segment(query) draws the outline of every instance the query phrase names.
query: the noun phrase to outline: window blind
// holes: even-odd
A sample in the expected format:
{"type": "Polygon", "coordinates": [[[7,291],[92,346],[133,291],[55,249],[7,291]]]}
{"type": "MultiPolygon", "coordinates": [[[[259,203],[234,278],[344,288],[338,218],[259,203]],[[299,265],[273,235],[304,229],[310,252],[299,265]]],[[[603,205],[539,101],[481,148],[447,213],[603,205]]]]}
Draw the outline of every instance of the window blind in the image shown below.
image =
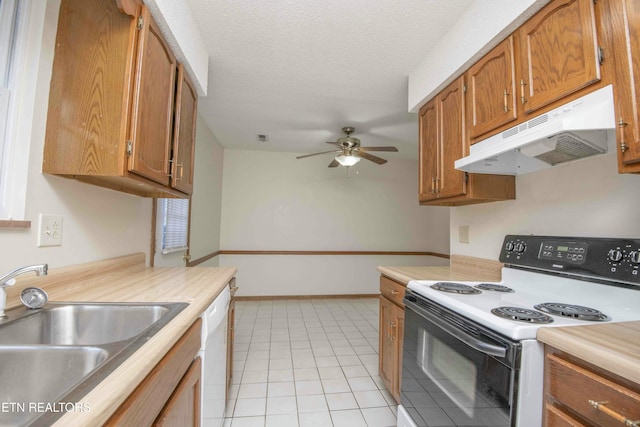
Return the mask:
{"type": "Polygon", "coordinates": [[[187,240],[189,212],[189,199],[161,199],[164,206],[163,238],[162,249],[163,254],[184,250],[188,249],[187,240]]]}

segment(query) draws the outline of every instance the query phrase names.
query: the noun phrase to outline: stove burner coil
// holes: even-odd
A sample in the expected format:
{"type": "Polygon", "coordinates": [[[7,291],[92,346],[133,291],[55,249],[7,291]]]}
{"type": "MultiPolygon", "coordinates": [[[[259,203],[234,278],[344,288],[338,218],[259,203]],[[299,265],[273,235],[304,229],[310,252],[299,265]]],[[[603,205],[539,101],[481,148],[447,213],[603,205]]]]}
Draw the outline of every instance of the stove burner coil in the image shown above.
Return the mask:
{"type": "Polygon", "coordinates": [[[500,284],[494,283],[483,283],[476,285],[475,288],[488,291],[501,292],[508,293],[515,292],[514,290],[506,286],[500,284]]]}
{"type": "Polygon", "coordinates": [[[554,319],[538,311],[528,309],[520,307],[511,307],[508,306],[491,309],[491,313],[500,317],[512,320],[533,323],[552,323],[554,319]]]}
{"type": "Polygon", "coordinates": [[[438,282],[431,285],[430,287],[436,290],[453,293],[464,294],[480,294],[481,291],[471,286],[465,284],[452,282],[438,282]]]}
{"type": "Polygon", "coordinates": [[[598,310],[588,307],[570,304],[552,302],[550,303],[544,303],[533,306],[536,309],[550,314],[573,318],[586,321],[606,321],[611,320],[610,318],[598,310]]]}

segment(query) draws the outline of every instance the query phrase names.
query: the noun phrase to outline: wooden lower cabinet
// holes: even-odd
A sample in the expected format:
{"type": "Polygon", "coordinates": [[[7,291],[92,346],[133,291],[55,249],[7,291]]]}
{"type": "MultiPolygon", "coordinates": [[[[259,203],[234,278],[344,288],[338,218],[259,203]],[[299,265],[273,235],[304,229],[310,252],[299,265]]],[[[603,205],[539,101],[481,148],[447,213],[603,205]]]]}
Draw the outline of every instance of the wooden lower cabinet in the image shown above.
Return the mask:
{"type": "Polygon", "coordinates": [[[545,394],[544,427],[570,426],[625,426],[625,419],[630,422],[640,420],[640,385],[619,377],[572,356],[547,346],[545,350],[545,365],[544,388],[545,394]]]}
{"type": "Polygon", "coordinates": [[[201,358],[199,357],[194,360],[171,397],[154,423],[157,426],[196,426],[200,425],[201,390],[201,375],[202,369],[201,358]]]}
{"type": "Polygon", "coordinates": [[[200,419],[199,411],[200,399],[200,358],[196,359],[201,343],[201,329],[202,321],[198,318],[193,324],[117,410],[105,424],[107,426],[146,426],[151,425],[174,426],[198,426],[200,419]]]}
{"type": "Polygon", "coordinates": [[[400,387],[402,364],[402,352],[404,325],[404,307],[401,302],[404,292],[405,286],[399,283],[382,276],[380,280],[380,287],[381,291],[380,302],[380,323],[379,332],[380,336],[379,340],[380,344],[379,355],[379,374],[388,390],[398,403],[400,402],[400,387]],[[399,306],[397,301],[400,301],[399,306]]]}

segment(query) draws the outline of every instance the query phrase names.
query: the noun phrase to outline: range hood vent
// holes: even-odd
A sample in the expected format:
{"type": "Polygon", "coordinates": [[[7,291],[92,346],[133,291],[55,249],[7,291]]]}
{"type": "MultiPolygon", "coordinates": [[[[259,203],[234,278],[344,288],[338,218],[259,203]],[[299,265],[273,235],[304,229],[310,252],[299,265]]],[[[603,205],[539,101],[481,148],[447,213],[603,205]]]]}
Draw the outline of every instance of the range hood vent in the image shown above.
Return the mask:
{"type": "Polygon", "coordinates": [[[455,162],[456,169],[474,173],[509,175],[518,175],[536,171],[564,163],[608,152],[615,142],[615,118],[612,87],[609,85],[498,134],[472,145],[470,149],[470,155],[455,162]]]}

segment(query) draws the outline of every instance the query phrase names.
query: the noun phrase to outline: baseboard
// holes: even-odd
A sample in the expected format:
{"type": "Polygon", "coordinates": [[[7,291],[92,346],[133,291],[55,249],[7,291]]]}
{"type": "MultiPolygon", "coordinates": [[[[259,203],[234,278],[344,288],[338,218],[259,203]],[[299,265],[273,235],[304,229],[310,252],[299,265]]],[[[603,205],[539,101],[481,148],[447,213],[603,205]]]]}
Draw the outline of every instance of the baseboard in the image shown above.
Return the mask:
{"type": "Polygon", "coordinates": [[[346,294],[342,295],[291,295],[269,296],[238,296],[234,297],[234,300],[239,301],[257,301],[280,300],[288,299],[289,300],[300,300],[323,299],[354,299],[377,298],[381,295],[379,294],[346,294]]]}

